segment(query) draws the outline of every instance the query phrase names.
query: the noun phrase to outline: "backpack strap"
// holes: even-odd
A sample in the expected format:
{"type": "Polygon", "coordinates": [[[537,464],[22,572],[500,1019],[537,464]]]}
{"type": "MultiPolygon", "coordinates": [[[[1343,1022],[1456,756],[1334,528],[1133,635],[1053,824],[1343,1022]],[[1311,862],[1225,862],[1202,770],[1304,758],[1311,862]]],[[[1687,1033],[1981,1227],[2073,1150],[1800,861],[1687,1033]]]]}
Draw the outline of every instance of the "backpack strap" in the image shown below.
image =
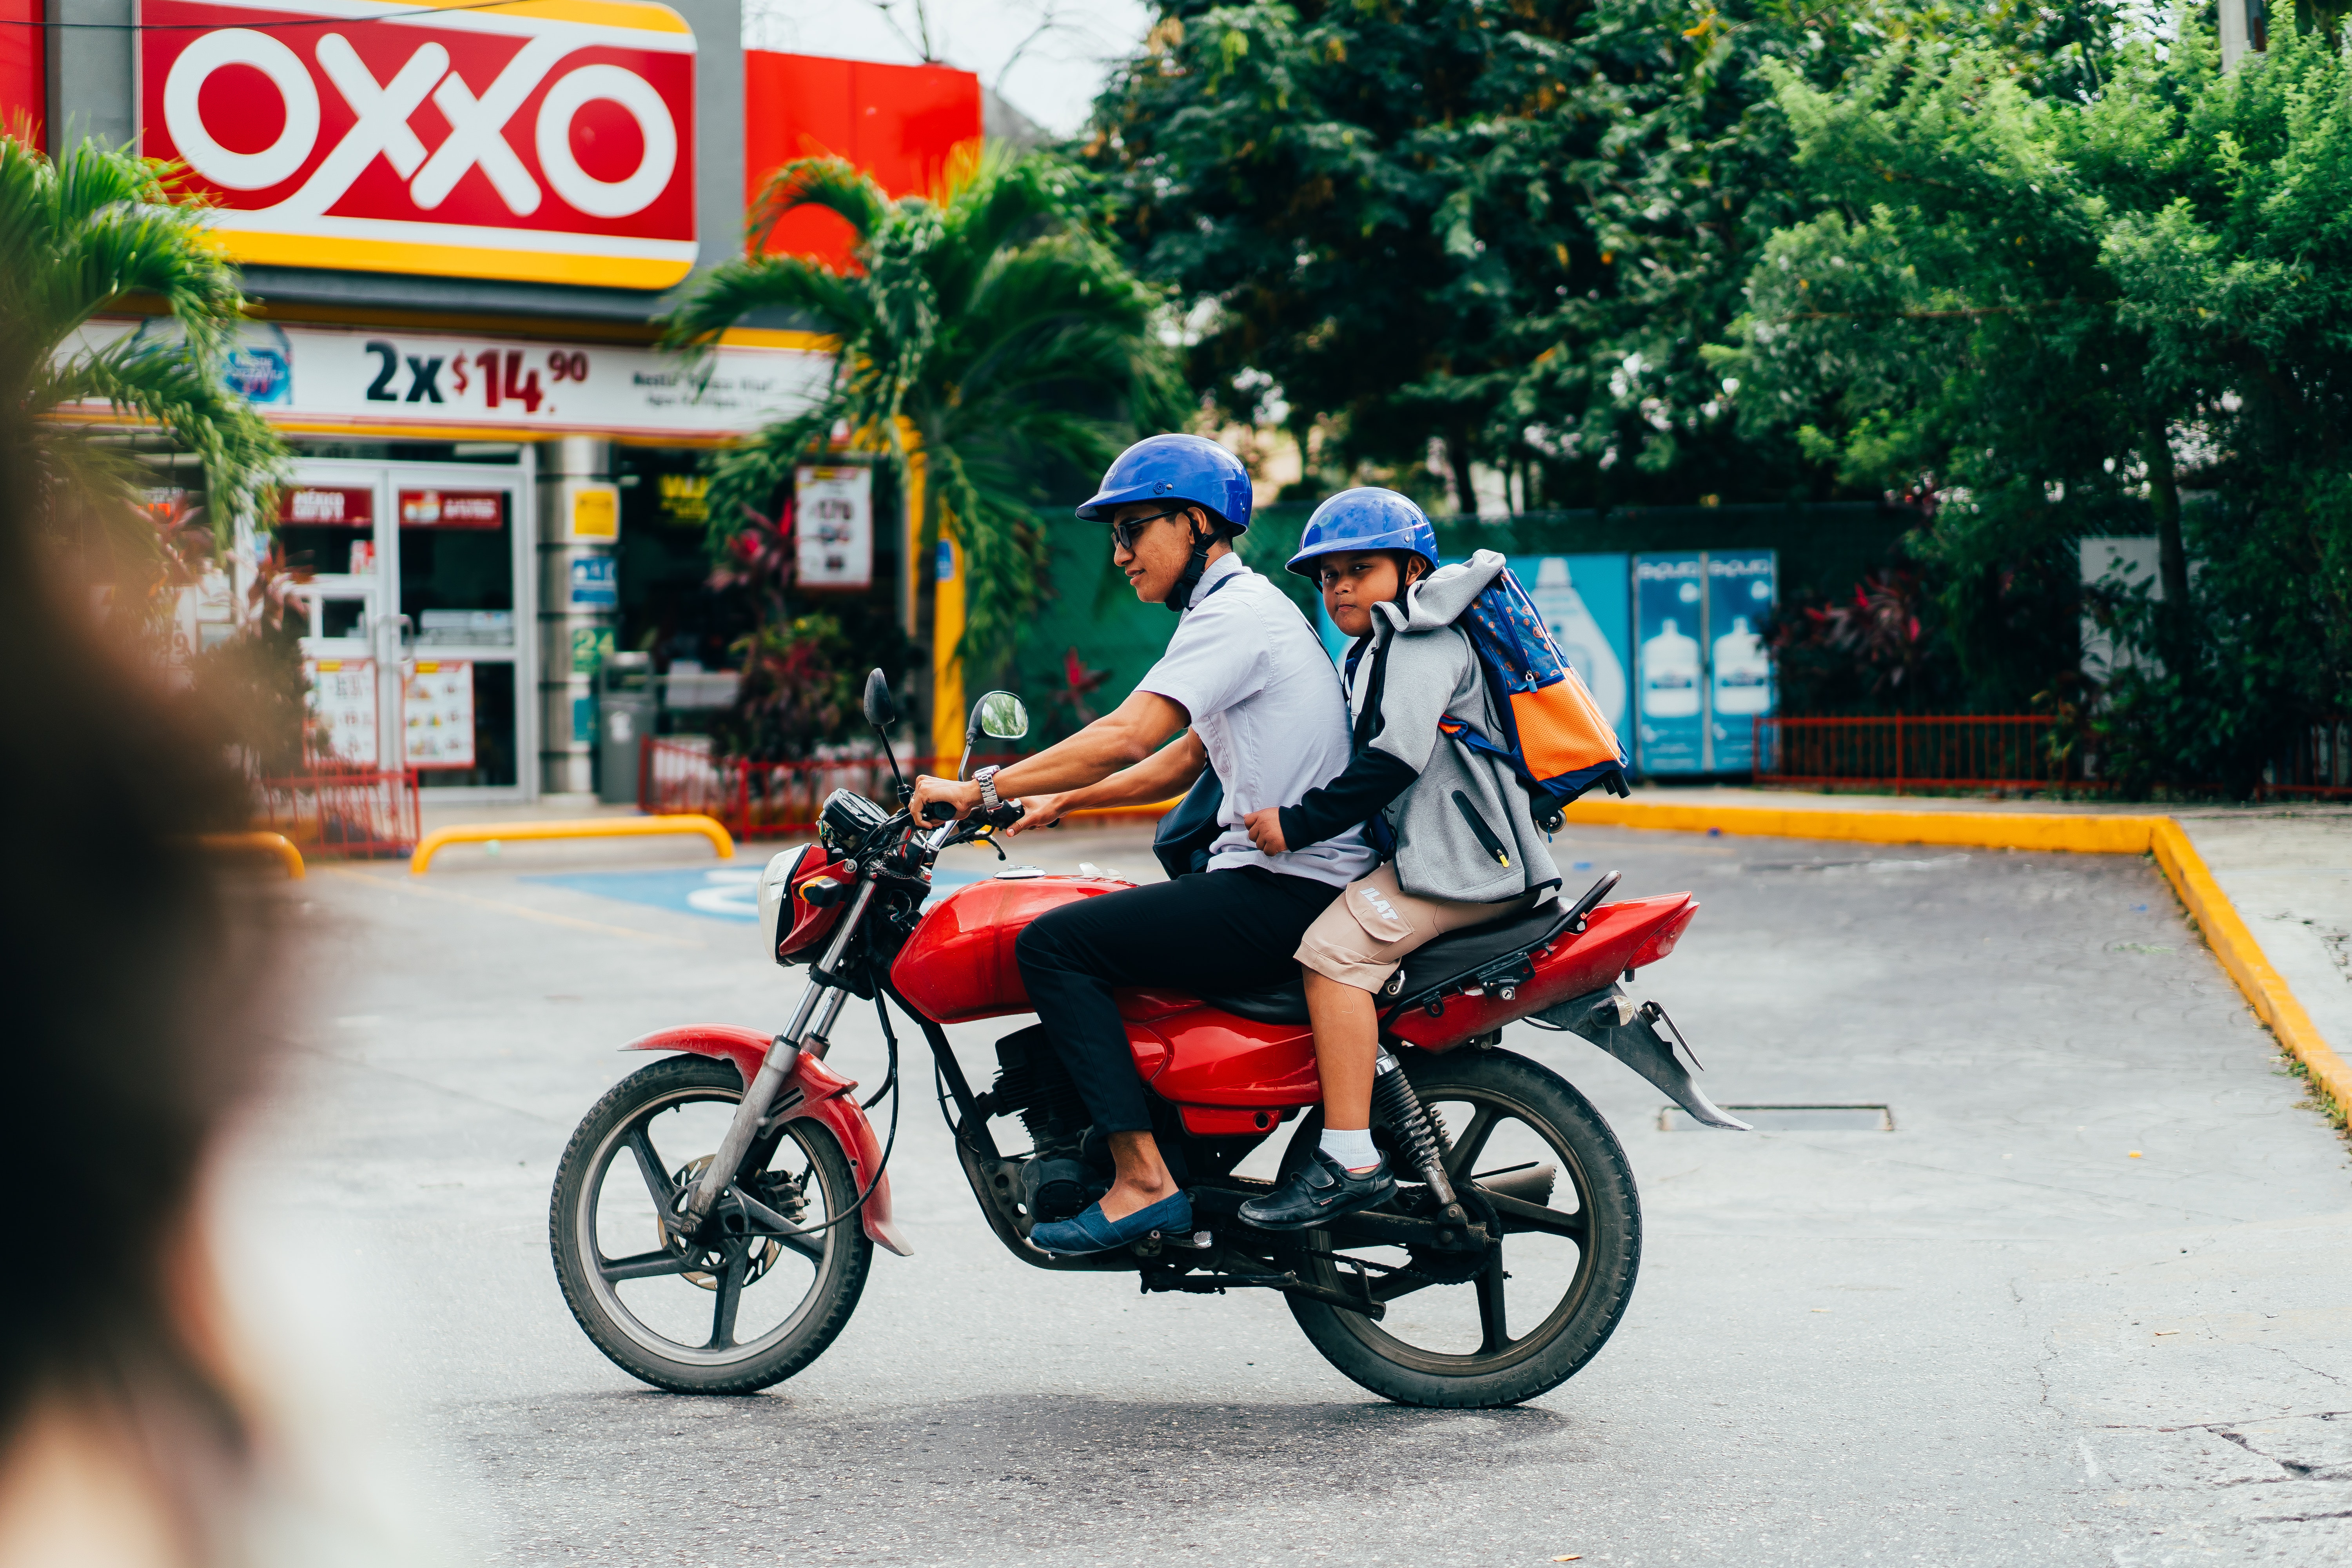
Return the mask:
{"type": "Polygon", "coordinates": [[[1390,636],[1376,642],[1373,652],[1373,662],[1369,679],[1362,710],[1357,717],[1350,745],[1359,751],[1368,745],[1381,730],[1381,708],[1384,691],[1386,667],[1390,651],[1398,634],[1392,627],[1390,636]]]}

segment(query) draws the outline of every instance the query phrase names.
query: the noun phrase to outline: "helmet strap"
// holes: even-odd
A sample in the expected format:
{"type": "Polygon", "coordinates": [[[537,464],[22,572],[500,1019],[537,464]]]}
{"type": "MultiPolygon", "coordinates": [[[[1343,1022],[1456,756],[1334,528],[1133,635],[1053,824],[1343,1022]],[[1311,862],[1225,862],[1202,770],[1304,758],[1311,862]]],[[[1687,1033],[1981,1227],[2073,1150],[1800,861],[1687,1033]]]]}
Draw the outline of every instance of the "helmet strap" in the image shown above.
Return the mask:
{"type": "Polygon", "coordinates": [[[1188,606],[1208,563],[1208,551],[1216,541],[1214,531],[1200,525],[1188,510],[1186,521],[1192,531],[1192,551],[1188,561],[1164,603],[1171,611],[1181,616],[1188,606]]]}
{"type": "Polygon", "coordinates": [[[1400,551],[1396,564],[1400,585],[1392,600],[1401,610],[1409,610],[1408,596],[1412,584],[1420,579],[1412,574],[1410,569],[1412,563],[1419,560],[1419,556],[1400,551]]]}

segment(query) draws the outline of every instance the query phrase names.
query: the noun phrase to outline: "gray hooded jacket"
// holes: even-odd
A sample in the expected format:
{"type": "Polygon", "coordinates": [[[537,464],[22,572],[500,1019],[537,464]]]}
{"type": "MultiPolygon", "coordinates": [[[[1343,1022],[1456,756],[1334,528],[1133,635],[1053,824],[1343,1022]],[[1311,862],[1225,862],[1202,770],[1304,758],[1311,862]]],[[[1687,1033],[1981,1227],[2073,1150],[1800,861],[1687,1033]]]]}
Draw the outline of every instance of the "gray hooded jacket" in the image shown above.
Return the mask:
{"type": "Polygon", "coordinates": [[[1497,743],[1504,735],[1468,635],[1452,624],[1507,565],[1501,554],[1481,549],[1466,562],[1441,568],[1409,589],[1405,605],[1374,605],[1374,645],[1359,658],[1349,693],[1350,717],[1362,717],[1381,643],[1390,643],[1372,749],[1412,768],[1418,779],[1381,810],[1395,838],[1394,864],[1401,887],[1417,896],[1466,901],[1507,900],[1562,880],[1533,817],[1530,797],[1504,763],[1440,733],[1440,719],[1456,720],[1497,743]]]}

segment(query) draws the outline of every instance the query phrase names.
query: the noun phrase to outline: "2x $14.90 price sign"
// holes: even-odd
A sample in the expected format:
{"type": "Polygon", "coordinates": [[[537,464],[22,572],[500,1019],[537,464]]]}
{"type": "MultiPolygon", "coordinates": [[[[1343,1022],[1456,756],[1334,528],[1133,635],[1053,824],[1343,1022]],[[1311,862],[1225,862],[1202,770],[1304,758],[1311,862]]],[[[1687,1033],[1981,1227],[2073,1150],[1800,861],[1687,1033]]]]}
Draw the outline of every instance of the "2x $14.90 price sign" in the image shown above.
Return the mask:
{"type": "Polygon", "coordinates": [[[520,409],[525,416],[555,413],[554,388],[566,382],[584,387],[591,374],[590,355],[582,351],[559,348],[544,351],[494,347],[439,353],[405,352],[404,346],[386,340],[370,340],[363,348],[375,361],[374,375],[364,394],[373,403],[444,404],[478,401],[485,410],[520,409]]]}

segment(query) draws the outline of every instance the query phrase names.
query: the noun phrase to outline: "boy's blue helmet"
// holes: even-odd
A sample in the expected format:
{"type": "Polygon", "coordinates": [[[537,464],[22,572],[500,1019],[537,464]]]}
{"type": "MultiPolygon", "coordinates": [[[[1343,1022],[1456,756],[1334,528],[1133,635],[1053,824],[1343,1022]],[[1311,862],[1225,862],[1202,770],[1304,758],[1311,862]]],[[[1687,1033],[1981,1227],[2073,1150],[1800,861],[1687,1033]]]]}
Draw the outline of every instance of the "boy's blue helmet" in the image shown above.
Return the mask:
{"type": "Polygon", "coordinates": [[[1129,447],[1116,458],[1104,476],[1097,493],[1076,509],[1076,516],[1086,521],[1107,521],[1111,509],[1123,504],[1157,500],[1191,502],[1207,509],[1229,523],[1237,535],[1249,526],[1253,495],[1250,477],[1240,460],[1217,442],[1189,434],[1166,434],[1149,437],[1129,447]]]}
{"type": "Polygon", "coordinates": [[[1419,555],[1432,572],[1438,566],[1438,549],[1433,529],[1423,510],[1404,494],[1380,487],[1357,487],[1332,495],[1318,506],[1306,524],[1298,551],[1287,563],[1289,571],[1312,578],[1316,574],[1311,563],[1322,554],[1340,551],[1399,551],[1419,555]]]}

